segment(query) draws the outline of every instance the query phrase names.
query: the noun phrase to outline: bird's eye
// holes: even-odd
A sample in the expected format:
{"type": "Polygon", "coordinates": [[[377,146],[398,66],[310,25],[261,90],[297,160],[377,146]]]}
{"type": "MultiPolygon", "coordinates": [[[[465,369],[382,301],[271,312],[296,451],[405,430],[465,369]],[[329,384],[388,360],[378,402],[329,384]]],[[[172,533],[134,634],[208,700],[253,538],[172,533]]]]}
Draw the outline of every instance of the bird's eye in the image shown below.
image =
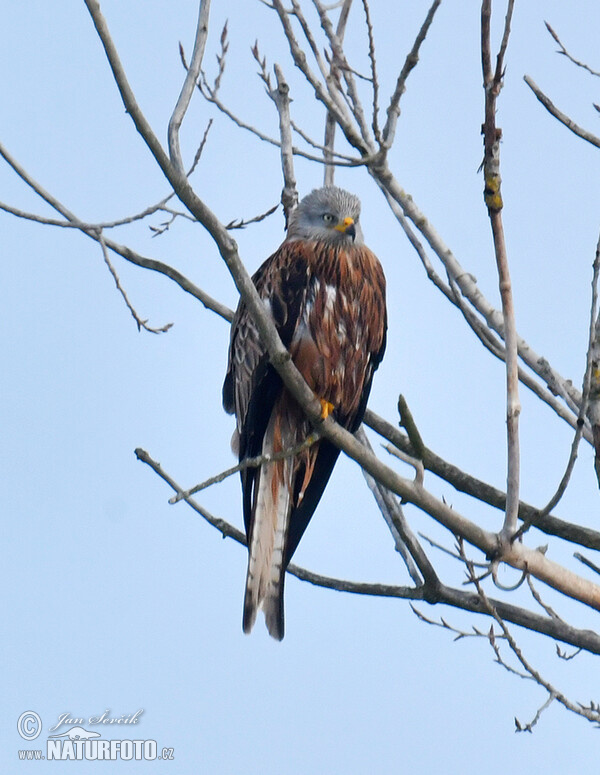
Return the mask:
{"type": "Polygon", "coordinates": [[[335,220],[335,216],[329,213],[327,213],[323,215],[323,221],[328,224],[334,223],[336,219],[335,220]]]}

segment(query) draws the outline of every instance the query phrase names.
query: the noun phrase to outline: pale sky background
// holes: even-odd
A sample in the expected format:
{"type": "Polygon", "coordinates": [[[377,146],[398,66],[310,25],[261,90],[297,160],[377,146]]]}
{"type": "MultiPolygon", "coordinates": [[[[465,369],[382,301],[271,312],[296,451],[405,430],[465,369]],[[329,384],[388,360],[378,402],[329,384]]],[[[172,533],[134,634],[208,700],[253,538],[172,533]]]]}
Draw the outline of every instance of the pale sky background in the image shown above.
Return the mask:
{"type": "MultiPolygon", "coordinates": [[[[175,324],[166,335],[139,334],[94,243],[78,233],[31,224],[0,212],[2,370],[1,374],[3,590],[1,770],[7,773],[53,769],[49,764],[19,763],[18,749],[44,747],[49,729],[63,712],[86,719],[109,709],[115,717],[145,709],[135,735],[174,749],[175,762],[56,763],[55,772],[299,773],[500,772],[595,772],[599,733],[554,704],[532,734],[514,735],[514,717],[528,722],[546,698],[542,689],[499,668],[486,641],[473,638],[454,643],[452,634],[419,622],[405,601],[361,598],[316,588],[287,577],[285,641],[270,640],[260,619],[250,638],[240,632],[246,550],[221,536],[184,504],[169,506],[170,488],[133,455],[141,445],[181,484],[188,487],[235,463],[228,445],[234,422],[220,408],[229,327],[166,278],[112,259],[131,300],[150,325],[175,324]],[[30,709],[44,720],[42,736],[28,745],[16,733],[17,718],[30,709]]],[[[519,332],[566,377],[581,385],[588,323],[591,269],[600,221],[598,210],[599,151],[570,134],[544,111],[521,79],[527,72],[577,122],[598,133],[598,80],[561,58],[542,23],[547,18],[575,55],[599,69],[600,8],[596,2],[517,2],[497,123],[504,131],[502,150],[506,229],[519,332]]],[[[123,108],[84,2],[31,2],[3,2],[0,32],[0,140],[35,178],[84,221],[109,220],[131,214],[162,198],[169,189],[123,108]]],[[[388,277],[390,322],[387,356],[375,380],[370,406],[394,422],[398,392],[405,394],[428,446],[474,474],[502,487],[505,477],[504,373],[432,285],[366,172],[342,170],[335,181],[362,197],[364,238],[381,259],[388,277]]],[[[492,301],[499,303],[489,226],[481,195],[482,115],[478,3],[445,0],[404,95],[392,166],[398,178],[492,301]]],[[[350,579],[405,584],[407,575],[356,464],[342,459],[295,558],[305,568],[350,579]]],[[[177,42],[191,52],[197,13],[196,0],[105,0],[101,4],[137,98],[161,140],[183,79],[177,42]]],[[[181,138],[189,162],[211,116],[216,120],[192,183],[223,221],[259,214],[277,202],[282,184],[278,151],[239,130],[198,97],[189,112],[181,138]]],[[[323,116],[291,64],[275,15],[256,0],[214,2],[204,68],[213,75],[221,27],[228,18],[231,44],[222,95],[236,113],[275,136],[278,118],[255,73],[250,47],[256,39],[269,62],[280,61],[290,82],[294,115],[317,139],[322,136],[323,116]]],[[[214,247],[199,226],[179,219],[165,235],[153,239],[147,225],[132,226],[110,236],[173,266],[232,308],[236,290],[214,247]]],[[[522,388],[522,497],[541,507],[553,493],[568,457],[572,432],[522,388]]],[[[383,106],[430,3],[372,1],[383,106]]],[[[574,701],[600,700],[597,659],[585,654],[568,663],[556,661],[553,642],[512,628],[531,663],[574,701]]],[[[556,514],[597,528],[599,511],[591,448],[584,443],[570,489],[556,514]]],[[[281,211],[235,236],[247,267],[253,271],[284,237],[281,211]]],[[[238,477],[204,492],[199,501],[214,513],[242,526],[238,477]]],[[[500,527],[502,517],[427,475],[431,490],[491,531],[500,527]]],[[[4,163],[0,167],[0,199],[30,211],[53,215],[4,163]]],[[[346,50],[359,70],[367,71],[362,11],[354,3],[346,50]]],[[[421,604],[422,612],[464,628],[489,628],[489,620],[421,604]]],[[[597,629],[597,616],[548,594],[547,599],[578,626],[597,629]]],[[[451,546],[452,538],[412,507],[405,508],[412,527],[451,546]]],[[[296,170],[301,195],[322,183],[322,167],[298,160],[296,170]]],[[[445,582],[461,585],[461,567],[431,550],[445,582]]],[[[572,552],[551,542],[550,556],[585,574],[572,552]]],[[[526,542],[535,547],[548,539],[532,530],[526,542]]],[[[497,29],[505,6],[495,3],[497,29]]]]}

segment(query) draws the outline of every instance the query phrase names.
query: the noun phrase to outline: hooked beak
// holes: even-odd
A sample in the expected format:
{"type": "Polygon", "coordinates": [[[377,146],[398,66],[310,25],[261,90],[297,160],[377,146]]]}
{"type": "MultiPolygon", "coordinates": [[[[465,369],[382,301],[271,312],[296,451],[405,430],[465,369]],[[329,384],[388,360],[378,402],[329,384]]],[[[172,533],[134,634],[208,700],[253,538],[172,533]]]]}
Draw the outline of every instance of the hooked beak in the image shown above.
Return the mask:
{"type": "Polygon", "coordinates": [[[356,231],[354,221],[351,217],[346,217],[344,220],[337,224],[334,228],[340,232],[345,234],[351,237],[354,242],[356,235],[356,231]]]}

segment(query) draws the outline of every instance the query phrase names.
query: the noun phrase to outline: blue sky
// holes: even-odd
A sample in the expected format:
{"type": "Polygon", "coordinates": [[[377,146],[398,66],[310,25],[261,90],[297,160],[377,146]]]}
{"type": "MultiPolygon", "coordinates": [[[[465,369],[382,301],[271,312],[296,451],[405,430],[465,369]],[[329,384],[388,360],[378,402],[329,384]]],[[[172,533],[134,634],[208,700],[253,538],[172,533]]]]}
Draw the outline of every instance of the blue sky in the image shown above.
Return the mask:
{"type": "MultiPolygon", "coordinates": [[[[219,773],[395,773],[405,768],[456,773],[482,765],[491,773],[548,769],[587,772],[598,743],[592,727],[553,705],[531,735],[514,735],[514,716],[528,722],[545,698],[542,690],[495,665],[488,643],[474,638],[454,643],[451,634],[419,622],[406,602],[353,597],[286,580],[286,640],[275,644],[259,622],[250,638],[240,633],[246,550],[220,535],[183,504],[170,506],[170,489],[133,455],[142,446],[181,484],[188,487],[234,464],[229,442],[234,423],[221,409],[221,384],[226,364],[228,326],[165,278],[113,259],[138,314],[155,326],[174,323],[168,334],[139,333],[94,243],[73,231],[47,228],[0,213],[2,373],[1,390],[4,609],[1,746],[3,772],[21,772],[17,750],[28,747],[16,733],[16,721],[26,709],[39,713],[46,733],[64,712],[86,720],[109,709],[115,718],[144,709],[135,732],[174,750],[175,762],[71,764],[72,771],[219,773]]],[[[576,122],[597,131],[598,81],[558,56],[542,21],[548,19],[574,54],[597,68],[598,4],[517,3],[498,120],[505,133],[502,149],[506,229],[519,332],[578,386],[584,369],[592,264],[599,226],[597,202],[598,150],[578,140],[543,111],[521,78],[527,72],[576,122]]],[[[0,35],[1,141],[34,177],[83,220],[108,220],[137,212],[165,195],[168,187],[125,113],[83,2],[4,4],[0,35]]],[[[380,257],[388,277],[390,321],[388,351],[373,388],[371,407],[395,423],[397,394],[404,393],[429,447],[497,487],[505,480],[504,373],[431,284],[366,172],[341,170],[335,181],[362,197],[365,240],[380,257]]],[[[481,197],[482,115],[478,4],[444,2],[407,88],[391,163],[397,176],[492,302],[499,304],[489,225],[481,197]]],[[[404,584],[407,575],[356,464],[342,459],[295,558],[308,569],[346,578],[404,584]]],[[[141,105],[161,140],[183,79],[177,42],[191,52],[197,9],[193,1],[106,2],[101,5],[141,105]]],[[[197,98],[182,131],[183,152],[190,161],[211,115],[216,119],[193,182],[197,191],[224,222],[264,212],[280,198],[281,174],[277,151],[244,133],[197,98]]],[[[324,120],[291,64],[273,14],[257,1],[215,2],[204,65],[211,76],[223,22],[228,18],[231,44],[222,96],[241,117],[276,135],[277,117],[256,76],[250,49],[256,38],[269,63],[281,62],[290,83],[295,116],[318,138],[324,120]]],[[[173,265],[222,302],[235,307],[236,290],[214,247],[201,228],[180,218],[165,235],[153,239],[147,225],[132,225],[113,236],[142,253],[173,265]]],[[[551,496],[567,460],[572,432],[522,389],[522,498],[540,506],[551,496]]],[[[372,6],[384,105],[429,4],[386,1],[372,6]]],[[[557,663],[554,643],[514,630],[530,661],[573,700],[598,699],[597,668],[591,655],[557,663]]],[[[572,485],[556,513],[595,527],[598,504],[591,447],[583,444],[572,485]]],[[[235,236],[247,267],[254,270],[284,237],[281,212],[235,236]]],[[[242,526],[238,477],[205,491],[199,501],[213,513],[242,526]]],[[[431,490],[487,529],[499,529],[502,517],[429,477],[431,490]]],[[[0,199],[27,210],[52,214],[6,166],[0,165],[0,199]]],[[[348,51],[359,70],[368,69],[358,3],[348,33],[348,51]]],[[[450,546],[453,538],[409,506],[405,513],[414,528],[450,546]]],[[[322,168],[300,160],[295,167],[301,194],[322,183],[322,168]]],[[[548,600],[580,627],[596,628],[595,615],[548,595],[548,600]]],[[[465,628],[490,623],[422,604],[422,612],[465,628]]],[[[461,567],[431,550],[446,583],[462,584],[461,567]]],[[[552,557],[581,572],[569,547],[551,546],[552,557]]],[[[531,532],[531,547],[547,541],[531,532]]]]}

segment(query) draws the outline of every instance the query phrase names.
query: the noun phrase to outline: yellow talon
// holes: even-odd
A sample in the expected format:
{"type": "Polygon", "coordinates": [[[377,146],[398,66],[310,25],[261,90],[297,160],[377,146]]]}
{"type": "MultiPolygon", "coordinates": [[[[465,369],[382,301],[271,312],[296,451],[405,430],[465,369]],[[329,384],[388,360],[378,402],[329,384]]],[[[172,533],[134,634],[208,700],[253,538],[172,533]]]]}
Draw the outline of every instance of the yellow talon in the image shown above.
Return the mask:
{"type": "Polygon", "coordinates": [[[321,406],[321,419],[323,420],[327,418],[331,414],[334,409],[334,405],[324,399],[319,399],[321,406]]]}

